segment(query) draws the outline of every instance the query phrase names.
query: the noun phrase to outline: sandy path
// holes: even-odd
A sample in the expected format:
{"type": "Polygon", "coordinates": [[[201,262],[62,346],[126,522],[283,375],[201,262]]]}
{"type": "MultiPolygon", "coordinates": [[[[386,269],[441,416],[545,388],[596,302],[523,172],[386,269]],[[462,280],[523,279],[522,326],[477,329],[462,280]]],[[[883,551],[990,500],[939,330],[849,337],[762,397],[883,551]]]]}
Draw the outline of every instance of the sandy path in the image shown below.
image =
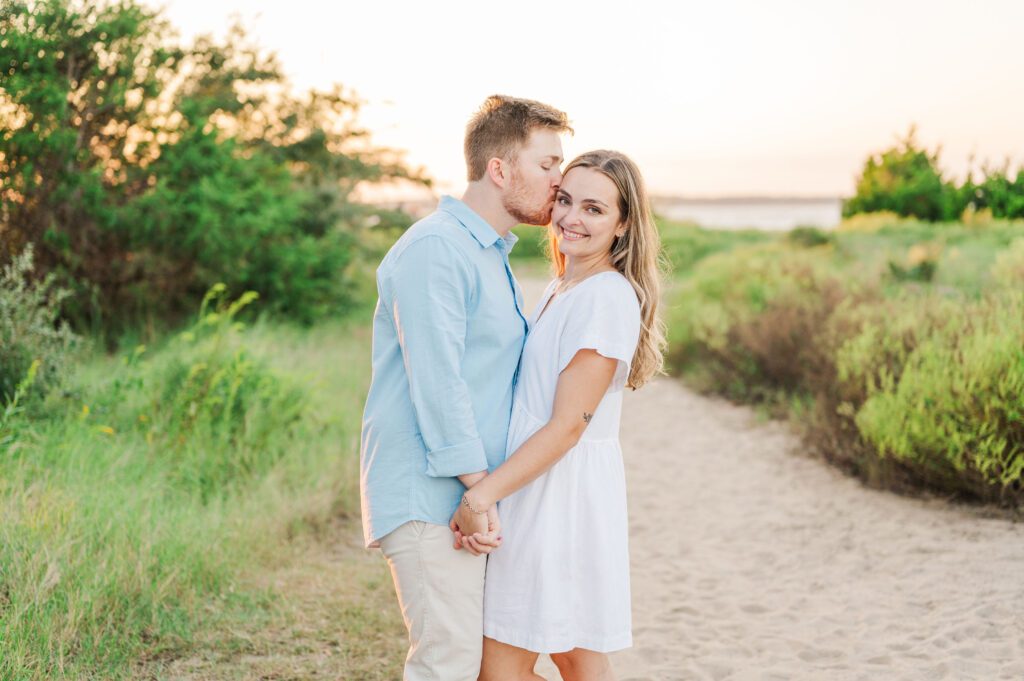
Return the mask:
{"type": "MultiPolygon", "coordinates": [[[[621,681],[657,680],[928,679],[1024,680],[1024,526],[939,502],[908,499],[868,489],[819,461],[797,454],[799,443],[784,423],[758,423],[751,410],[694,394],[674,380],[662,379],[627,397],[621,426],[630,497],[634,648],[612,656],[621,681]]],[[[542,281],[523,281],[530,310],[543,287],[542,281]]],[[[546,657],[537,670],[551,680],[560,678],[546,657]]]]}

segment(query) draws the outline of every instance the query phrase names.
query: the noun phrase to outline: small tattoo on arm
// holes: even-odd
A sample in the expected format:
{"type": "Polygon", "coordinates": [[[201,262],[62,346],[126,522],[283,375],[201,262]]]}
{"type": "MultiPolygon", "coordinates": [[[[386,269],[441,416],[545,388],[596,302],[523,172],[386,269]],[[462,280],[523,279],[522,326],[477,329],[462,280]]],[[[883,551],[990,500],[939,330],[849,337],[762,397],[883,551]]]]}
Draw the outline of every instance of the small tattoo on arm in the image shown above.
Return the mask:
{"type": "Polygon", "coordinates": [[[590,413],[584,412],[583,416],[583,420],[587,423],[589,424],[594,414],[590,413]]]}

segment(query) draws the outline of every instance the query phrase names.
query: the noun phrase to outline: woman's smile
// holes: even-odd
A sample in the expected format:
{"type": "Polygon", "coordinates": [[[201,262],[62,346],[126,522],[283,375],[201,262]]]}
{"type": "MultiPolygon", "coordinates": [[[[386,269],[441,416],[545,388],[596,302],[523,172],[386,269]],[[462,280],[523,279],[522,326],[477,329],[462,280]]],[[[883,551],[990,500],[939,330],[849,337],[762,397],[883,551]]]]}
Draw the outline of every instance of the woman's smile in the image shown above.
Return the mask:
{"type": "Polygon", "coordinates": [[[582,240],[580,239],[588,238],[589,235],[578,232],[573,231],[568,229],[563,226],[559,226],[563,237],[564,238],[571,241],[582,240]]]}

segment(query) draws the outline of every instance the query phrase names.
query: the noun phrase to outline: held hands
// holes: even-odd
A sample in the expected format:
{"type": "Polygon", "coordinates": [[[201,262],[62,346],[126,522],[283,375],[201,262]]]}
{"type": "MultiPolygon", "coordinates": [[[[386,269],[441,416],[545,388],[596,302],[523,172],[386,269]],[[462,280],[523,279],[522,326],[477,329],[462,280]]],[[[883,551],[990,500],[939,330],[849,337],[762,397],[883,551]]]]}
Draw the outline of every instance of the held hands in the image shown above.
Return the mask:
{"type": "Polygon", "coordinates": [[[501,545],[501,526],[496,504],[492,504],[485,513],[475,513],[465,502],[461,502],[450,522],[450,527],[454,534],[454,546],[456,550],[464,549],[476,556],[488,554],[501,545]]]}

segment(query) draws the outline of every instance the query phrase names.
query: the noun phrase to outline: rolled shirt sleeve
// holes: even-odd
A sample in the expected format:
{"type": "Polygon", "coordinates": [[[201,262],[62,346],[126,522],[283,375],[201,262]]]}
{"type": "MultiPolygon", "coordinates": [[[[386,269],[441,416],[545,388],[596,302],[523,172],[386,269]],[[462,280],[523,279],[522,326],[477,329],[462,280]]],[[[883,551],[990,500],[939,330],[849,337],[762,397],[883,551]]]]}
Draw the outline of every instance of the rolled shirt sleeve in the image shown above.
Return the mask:
{"type": "Polygon", "coordinates": [[[390,310],[397,332],[417,423],[427,451],[426,474],[433,477],[450,477],[487,470],[488,464],[484,446],[477,429],[468,387],[462,375],[462,360],[465,347],[468,312],[475,286],[473,270],[463,256],[441,237],[430,235],[414,241],[404,250],[389,276],[390,310]]]}

